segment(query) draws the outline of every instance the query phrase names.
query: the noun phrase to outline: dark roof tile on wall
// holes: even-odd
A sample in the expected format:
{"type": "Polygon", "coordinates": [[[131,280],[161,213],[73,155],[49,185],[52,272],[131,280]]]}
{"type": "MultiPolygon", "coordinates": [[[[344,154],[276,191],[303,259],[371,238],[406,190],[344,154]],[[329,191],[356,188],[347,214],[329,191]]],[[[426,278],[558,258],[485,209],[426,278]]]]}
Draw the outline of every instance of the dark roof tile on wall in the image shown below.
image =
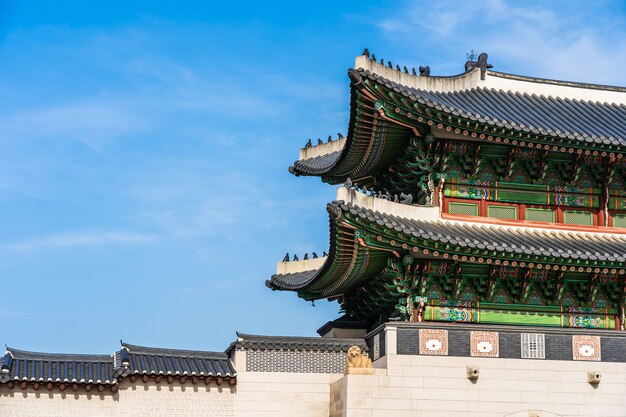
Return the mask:
{"type": "Polygon", "coordinates": [[[3,358],[2,373],[0,377],[0,382],[18,381],[37,382],[94,384],[105,384],[112,385],[117,383],[114,373],[113,355],[91,355],[59,354],[32,352],[24,351],[12,348],[7,348],[7,352],[3,358]]]}
{"type": "Polygon", "coordinates": [[[153,375],[192,376],[213,377],[236,377],[236,372],[227,355],[221,352],[215,352],[169,349],[138,346],[122,342],[122,350],[119,354],[122,358],[126,350],[130,374],[153,375]]]}
{"type": "Polygon", "coordinates": [[[228,350],[229,351],[235,348],[250,350],[277,350],[300,351],[346,352],[352,346],[356,345],[365,351],[367,347],[363,339],[326,338],[320,337],[301,337],[279,336],[266,336],[245,334],[237,332],[238,340],[231,345],[228,350]]]}

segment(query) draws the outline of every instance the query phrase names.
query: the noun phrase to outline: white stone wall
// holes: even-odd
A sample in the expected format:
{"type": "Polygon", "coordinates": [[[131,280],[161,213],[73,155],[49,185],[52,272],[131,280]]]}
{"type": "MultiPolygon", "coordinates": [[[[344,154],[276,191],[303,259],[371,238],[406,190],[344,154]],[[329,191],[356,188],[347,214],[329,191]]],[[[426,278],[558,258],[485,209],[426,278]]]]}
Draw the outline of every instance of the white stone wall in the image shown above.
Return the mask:
{"type": "Polygon", "coordinates": [[[329,417],[330,389],[332,383],[342,378],[342,374],[288,373],[249,372],[239,372],[238,377],[238,384],[235,399],[235,416],[240,417],[329,417]]]}
{"type": "Polygon", "coordinates": [[[234,417],[234,389],[227,385],[220,386],[188,383],[184,385],[176,384],[168,385],[165,381],[158,384],[150,383],[144,384],[132,384],[122,383],[118,392],[114,394],[109,392],[104,394],[80,391],[75,392],[68,390],[61,392],[57,389],[49,391],[42,387],[38,392],[30,388],[22,391],[18,386],[11,390],[4,386],[0,388],[0,416],[5,417],[115,417],[137,417],[144,416],[156,417],[187,416],[234,417]]]}
{"type": "Polygon", "coordinates": [[[469,416],[496,417],[513,416],[517,417],[584,416],[626,416],[626,364],[614,363],[478,358],[392,355],[387,357],[387,375],[379,374],[370,376],[348,375],[333,385],[331,395],[333,401],[341,401],[343,408],[331,403],[332,417],[380,417],[426,416],[430,417],[469,416]],[[587,382],[587,371],[596,371],[602,374],[602,381],[595,387],[587,382]],[[480,375],[475,383],[466,378],[467,365],[479,367],[480,375]]]}
{"type": "MultiPolygon", "coordinates": [[[[375,361],[375,375],[355,375],[282,372],[239,372],[237,387],[198,384],[136,383],[123,382],[117,394],[105,394],[65,391],[53,391],[0,387],[0,416],[66,417],[195,416],[276,417],[441,417],[445,416],[518,417],[553,417],[626,416],[626,363],[436,356],[402,355],[392,354],[375,361]],[[586,382],[589,370],[602,374],[601,381],[596,387],[586,382]],[[466,366],[476,366],[480,372],[478,380],[473,382],[467,379],[466,366]]],[[[237,365],[245,366],[245,355],[237,355],[237,365]]]]}

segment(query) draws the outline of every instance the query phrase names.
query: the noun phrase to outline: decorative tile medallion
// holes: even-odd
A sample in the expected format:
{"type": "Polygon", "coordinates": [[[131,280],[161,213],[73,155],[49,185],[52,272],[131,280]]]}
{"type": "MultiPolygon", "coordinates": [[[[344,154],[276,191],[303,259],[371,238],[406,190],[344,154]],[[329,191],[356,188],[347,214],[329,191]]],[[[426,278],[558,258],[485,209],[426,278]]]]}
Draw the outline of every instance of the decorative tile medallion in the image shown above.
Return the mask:
{"type": "Polygon", "coordinates": [[[601,342],[599,336],[594,336],[574,335],[572,340],[573,344],[573,360],[594,361],[601,361],[601,342]]]}
{"type": "Polygon", "coordinates": [[[419,351],[420,355],[448,355],[448,330],[430,329],[419,329],[419,351]]]}
{"type": "Polygon", "coordinates": [[[470,352],[471,356],[480,357],[499,357],[499,336],[498,332],[494,332],[472,331],[470,334],[470,352]]]}

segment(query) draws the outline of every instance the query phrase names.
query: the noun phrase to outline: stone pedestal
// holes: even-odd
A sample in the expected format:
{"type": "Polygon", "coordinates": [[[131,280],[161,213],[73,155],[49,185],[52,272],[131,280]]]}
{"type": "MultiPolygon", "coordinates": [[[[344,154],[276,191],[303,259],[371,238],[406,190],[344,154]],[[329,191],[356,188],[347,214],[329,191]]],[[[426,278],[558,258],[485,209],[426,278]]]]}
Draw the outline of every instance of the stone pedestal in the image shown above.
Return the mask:
{"type": "Polygon", "coordinates": [[[347,375],[373,375],[374,373],[374,368],[361,368],[347,367],[345,373],[347,375]]]}

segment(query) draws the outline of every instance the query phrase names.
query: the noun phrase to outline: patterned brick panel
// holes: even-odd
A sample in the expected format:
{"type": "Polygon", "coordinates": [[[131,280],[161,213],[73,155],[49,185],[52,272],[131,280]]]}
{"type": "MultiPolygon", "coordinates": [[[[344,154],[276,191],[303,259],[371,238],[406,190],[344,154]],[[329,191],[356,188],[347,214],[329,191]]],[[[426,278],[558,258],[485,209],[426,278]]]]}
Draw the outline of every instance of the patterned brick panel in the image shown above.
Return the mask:
{"type": "Polygon", "coordinates": [[[509,333],[499,332],[499,357],[504,358],[521,358],[520,334],[516,333],[509,333]]]}
{"type": "Polygon", "coordinates": [[[545,359],[550,360],[572,360],[572,343],[570,335],[546,335],[545,359]]]}
{"type": "Polygon", "coordinates": [[[619,339],[610,337],[601,337],[601,360],[608,362],[626,362],[626,344],[623,339],[619,339]]]}
{"type": "Polygon", "coordinates": [[[459,331],[455,330],[449,332],[449,356],[470,356],[470,331],[459,331]]]}
{"type": "Polygon", "coordinates": [[[407,329],[399,328],[397,332],[397,353],[407,355],[415,355],[419,354],[419,333],[418,329],[407,329]]]}
{"type": "Polygon", "coordinates": [[[302,351],[279,351],[275,350],[267,351],[256,351],[248,350],[246,354],[246,370],[250,372],[282,372],[305,373],[344,373],[346,365],[346,354],[342,352],[302,351]]]}

